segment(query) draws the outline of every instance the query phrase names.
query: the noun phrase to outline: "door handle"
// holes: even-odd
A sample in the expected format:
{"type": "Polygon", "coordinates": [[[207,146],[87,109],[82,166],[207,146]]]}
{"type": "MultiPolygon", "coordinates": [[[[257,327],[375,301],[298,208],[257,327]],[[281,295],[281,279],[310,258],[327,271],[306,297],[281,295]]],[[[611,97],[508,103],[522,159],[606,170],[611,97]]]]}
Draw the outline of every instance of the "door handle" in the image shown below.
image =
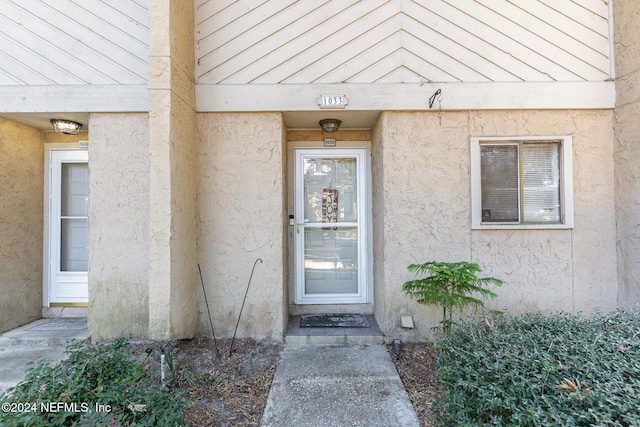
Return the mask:
{"type": "Polygon", "coordinates": [[[298,220],[296,220],[297,235],[298,234],[300,234],[300,230],[301,228],[302,222],[298,220]]]}

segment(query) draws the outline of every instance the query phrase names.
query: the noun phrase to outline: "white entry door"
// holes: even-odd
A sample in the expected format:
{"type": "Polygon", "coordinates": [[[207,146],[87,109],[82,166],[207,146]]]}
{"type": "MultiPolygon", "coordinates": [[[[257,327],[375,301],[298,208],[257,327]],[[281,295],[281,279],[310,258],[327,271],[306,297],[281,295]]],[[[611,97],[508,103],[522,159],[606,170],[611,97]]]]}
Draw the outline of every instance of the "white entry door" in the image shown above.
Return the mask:
{"type": "Polygon", "coordinates": [[[88,173],[88,152],[83,150],[51,150],[47,157],[49,170],[47,188],[47,206],[48,226],[45,261],[46,265],[45,284],[48,290],[48,303],[56,305],[88,303],[88,279],[87,275],[88,255],[88,208],[89,196],[88,173]]]}
{"type": "Polygon", "coordinates": [[[368,269],[367,232],[366,149],[297,149],[296,153],[295,176],[295,245],[296,281],[295,300],[297,304],[343,304],[368,302],[367,273],[368,269]]]}

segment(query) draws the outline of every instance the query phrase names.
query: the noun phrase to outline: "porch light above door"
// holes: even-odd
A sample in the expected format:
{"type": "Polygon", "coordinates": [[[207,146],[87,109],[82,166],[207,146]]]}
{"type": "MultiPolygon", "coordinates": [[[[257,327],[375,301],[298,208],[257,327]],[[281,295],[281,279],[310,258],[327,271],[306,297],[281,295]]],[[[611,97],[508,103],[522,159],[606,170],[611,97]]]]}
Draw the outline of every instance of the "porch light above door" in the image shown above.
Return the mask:
{"type": "Polygon", "coordinates": [[[51,119],[50,121],[53,127],[54,132],[62,134],[74,135],[78,134],[83,125],[80,123],[74,121],[59,119],[51,119]]]}
{"type": "Polygon", "coordinates": [[[331,133],[336,131],[340,128],[341,121],[337,119],[323,119],[325,120],[320,120],[319,123],[321,127],[324,132],[331,133]]]}

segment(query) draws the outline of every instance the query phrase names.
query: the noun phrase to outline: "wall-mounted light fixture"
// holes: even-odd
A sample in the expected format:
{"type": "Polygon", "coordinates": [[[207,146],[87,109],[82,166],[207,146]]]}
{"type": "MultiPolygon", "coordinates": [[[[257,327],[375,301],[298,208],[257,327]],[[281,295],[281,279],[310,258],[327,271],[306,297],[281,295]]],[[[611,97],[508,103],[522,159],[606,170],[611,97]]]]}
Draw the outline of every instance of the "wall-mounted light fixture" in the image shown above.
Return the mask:
{"type": "Polygon", "coordinates": [[[51,119],[50,121],[53,127],[54,132],[63,134],[74,135],[78,134],[83,125],[80,123],[74,121],[59,119],[51,119]]]}
{"type": "Polygon", "coordinates": [[[325,120],[320,120],[319,124],[324,132],[331,133],[336,131],[340,128],[341,121],[337,119],[323,119],[325,120]]]}

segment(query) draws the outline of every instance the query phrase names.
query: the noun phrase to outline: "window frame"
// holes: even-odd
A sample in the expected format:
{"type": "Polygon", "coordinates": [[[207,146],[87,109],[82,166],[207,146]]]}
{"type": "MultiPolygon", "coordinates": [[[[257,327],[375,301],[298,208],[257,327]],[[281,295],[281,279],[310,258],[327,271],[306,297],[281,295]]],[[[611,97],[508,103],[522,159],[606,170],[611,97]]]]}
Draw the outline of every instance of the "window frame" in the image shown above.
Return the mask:
{"type": "MultiPolygon", "coordinates": [[[[572,148],[572,135],[562,135],[560,136],[518,136],[490,137],[470,136],[470,143],[471,202],[471,229],[569,229],[574,228],[572,148]],[[481,175],[481,144],[509,145],[527,143],[548,143],[559,142],[560,194],[560,223],[525,223],[522,219],[523,212],[519,212],[520,222],[504,222],[500,223],[490,222],[482,222],[482,198],[481,175]]],[[[519,180],[518,192],[522,195],[522,178],[520,175],[519,180]]],[[[521,168],[521,157],[518,161],[519,171],[521,168]]]]}

